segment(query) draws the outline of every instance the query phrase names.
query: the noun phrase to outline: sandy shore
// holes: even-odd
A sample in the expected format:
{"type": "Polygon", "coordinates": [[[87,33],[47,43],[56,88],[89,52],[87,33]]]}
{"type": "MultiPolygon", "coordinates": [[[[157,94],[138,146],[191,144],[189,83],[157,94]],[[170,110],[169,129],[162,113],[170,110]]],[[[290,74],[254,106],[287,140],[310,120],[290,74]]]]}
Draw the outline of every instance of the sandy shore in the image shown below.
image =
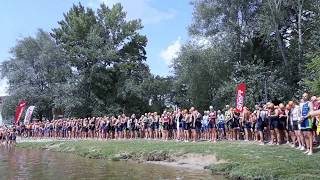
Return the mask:
{"type": "Polygon", "coordinates": [[[36,138],[38,139],[32,138],[23,138],[19,137],[16,139],[17,143],[30,142],[46,142],[61,141],[67,141],[62,139],[61,140],[59,139],[55,139],[45,138],[40,139],[36,138]]]}
{"type": "MultiPolygon", "coordinates": [[[[153,158],[147,157],[142,157],[138,158],[132,157],[123,157],[126,156],[122,154],[118,154],[119,160],[130,160],[149,164],[148,163],[161,165],[179,168],[194,170],[204,170],[206,166],[219,164],[224,163],[227,161],[219,159],[216,156],[212,155],[205,155],[201,154],[187,153],[188,154],[179,155],[175,154],[169,155],[169,157],[164,158],[158,157],[162,155],[160,154],[152,154],[153,158]]],[[[57,142],[78,141],[84,141],[84,139],[60,139],[44,138],[40,139],[32,138],[23,138],[19,137],[18,139],[17,137],[17,143],[23,143],[27,142],[36,143],[57,142]]],[[[45,149],[49,150],[53,149],[50,146],[45,149]]],[[[131,140],[134,141],[140,141],[138,140],[131,140]]],[[[102,140],[96,140],[99,141],[104,141],[102,140]]]]}
{"type": "Polygon", "coordinates": [[[181,168],[185,169],[198,170],[204,170],[207,166],[211,165],[215,165],[223,163],[226,163],[227,161],[216,158],[216,156],[212,155],[206,155],[198,154],[188,153],[181,156],[175,156],[171,157],[174,159],[171,161],[145,161],[145,163],[149,163],[163,165],[168,166],[181,168]]]}
{"type": "Polygon", "coordinates": [[[141,163],[150,163],[187,169],[199,170],[208,169],[214,174],[226,174],[226,176],[237,179],[241,178],[244,179],[319,179],[320,153],[316,152],[312,157],[308,157],[300,151],[286,145],[276,146],[261,146],[254,142],[234,141],[220,141],[215,143],[204,141],[197,142],[197,143],[170,141],[136,139],[138,140],[95,140],[91,139],[85,140],[27,139],[18,139],[17,148],[30,148],[69,153],[75,154],[87,158],[112,160],[116,161],[123,160],[135,161],[141,163]]]}

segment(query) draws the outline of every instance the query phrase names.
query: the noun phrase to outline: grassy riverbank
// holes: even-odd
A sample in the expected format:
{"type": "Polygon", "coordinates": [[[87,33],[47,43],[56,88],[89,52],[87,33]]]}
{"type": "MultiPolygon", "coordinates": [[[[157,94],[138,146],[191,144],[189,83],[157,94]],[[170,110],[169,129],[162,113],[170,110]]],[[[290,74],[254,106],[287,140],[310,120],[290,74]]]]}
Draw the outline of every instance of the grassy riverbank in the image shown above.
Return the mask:
{"type": "Polygon", "coordinates": [[[153,161],[172,161],[176,157],[191,153],[195,154],[214,155],[218,159],[224,160],[226,163],[213,164],[208,167],[214,173],[221,173],[226,174],[233,178],[272,179],[318,179],[320,176],[320,152],[315,153],[313,156],[306,156],[300,151],[291,148],[285,145],[281,146],[260,146],[255,144],[242,142],[221,142],[214,144],[207,142],[192,143],[174,142],[151,141],[145,140],[127,141],[123,140],[119,141],[102,141],[85,140],[81,141],[64,141],[42,142],[26,142],[20,143],[16,146],[23,148],[34,148],[47,149],[62,152],[69,152],[90,158],[103,158],[116,160],[121,159],[146,160],[153,161]]]}

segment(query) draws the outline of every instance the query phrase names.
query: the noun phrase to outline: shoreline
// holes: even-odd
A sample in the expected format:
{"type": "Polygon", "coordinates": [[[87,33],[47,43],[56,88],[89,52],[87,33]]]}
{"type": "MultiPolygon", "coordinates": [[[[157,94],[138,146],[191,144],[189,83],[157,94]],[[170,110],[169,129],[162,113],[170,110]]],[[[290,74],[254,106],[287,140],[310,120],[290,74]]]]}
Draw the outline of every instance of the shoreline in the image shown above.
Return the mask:
{"type": "Polygon", "coordinates": [[[166,142],[159,140],[68,140],[42,139],[38,140],[23,139],[18,141],[17,148],[28,148],[43,149],[51,151],[71,153],[87,158],[100,159],[106,159],[116,161],[125,160],[134,161],[140,163],[148,163],[192,170],[210,171],[214,175],[222,175],[228,178],[245,179],[319,179],[318,167],[320,166],[320,153],[315,153],[312,157],[307,157],[300,151],[285,145],[279,146],[259,146],[258,144],[243,142],[223,142],[211,143],[206,141],[198,143],[169,141],[166,142]]]}
{"type": "MultiPolygon", "coordinates": [[[[160,152],[153,152],[147,155],[143,155],[139,156],[128,154],[127,152],[116,154],[111,158],[107,159],[113,161],[124,160],[128,160],[139,163],[152,164],[161,165],[163,166],[179,168],[191,170],[197,170],[208,171],[207,167],[211,165],[215,165],[223,163],[227,163],[227,161],[219,159],[214,155],[209,155],[192,153],[180,154],[173,154],[169,155],[167,152],[163,152],[159,151],[160,152]]],[[[45,138],[43,139],[26,139],[19,138],[16,143],[37,143],[60,142],[68,142],[72,141],[76,142],[87,141],[86,139],[56,139],[45,138]]],[[[55,148],[53,149],[49,145],[45,147],[41,147],[40,149],[46,150],[50,151],[51,150],[61,152],[55,148]]],[[[107,142],[102,140],[97,140],[100,142],[107,142]]],[[[161,139],[157,141],[163,142],[161,139]]],[[[135,140],[126,140],[128,141],[133,141],[135,140]]],[[[102,159],[98,157],[97,159],[102,159]]]]}

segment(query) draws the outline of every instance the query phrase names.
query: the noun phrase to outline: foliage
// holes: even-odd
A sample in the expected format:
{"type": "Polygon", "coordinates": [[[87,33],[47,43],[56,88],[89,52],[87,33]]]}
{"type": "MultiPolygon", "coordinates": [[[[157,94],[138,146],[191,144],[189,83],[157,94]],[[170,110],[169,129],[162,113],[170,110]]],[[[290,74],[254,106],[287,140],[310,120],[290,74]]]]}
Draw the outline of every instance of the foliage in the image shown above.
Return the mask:
{"type": "MultiPolygon", "coordinates": [[[[58,44],[66,53],[66,57],[71,64],[78,79],[74,84],[75,88],[71,96],[77,95],[77,99],[75,99],[77,106],[73,106],[70,110],[70,115],[83,116],[99,115],[108,113],[142,111],[139,105],[148,101],[142,97],[140,84],[142,83],[144,77],[149,75],[149,69],[144,63],[146,56],[145,48],[147,41],[146,37],[138,33],[142,29],[141,20],[126,20],[126,14],[119,3],[110,8],[103,4],[97,9],[96,13],[90,8],[85,9],[81,4],[73,6],[64,16],[64,19],[58,22],[60,27],[53,29],[52,35],[58,44]]],[[[67,96],[64,100],[68,100],[67,96]]]]}
{"type": "Polygon", "coordinates": [[[179,56],[174,62],[175,78],[177,79],[175,89],[176,93],[175,98],[176,103],[181,107],[186,108],[191,105],[198,107],[202,110],[206,109],[211,102],[215,97],[214,93],[215,91],[214,87],[218,86],[225,81],[229,79],[228,62],[223,62],[224,57],[220,57],[219,51],[223,49],[215,48],[203,49],[194,44],[188,44],[183,47],[179,56]],[[187,91],[185,93],[181,92],[183,90],[187,91]],[[182,89],[181,86],[186,86],[182,89]]]}
{"type": "Polygon", "coordinates": [[[155,112],[163,112],[167,107],[168,106],[173,105],[169,103],[171,103],[173,98],[172,93],[173,80],[172,77],[169,77],[151,76],[145,80],[142,85],[144,94],[143,92],[144,97],[148,98],[151,102],[149,102],[150,108],[149,106],[150,111],[155,112]]]}
{"type": "Polygon", "coordinates": [[[183,101],[189,100],[185,105],[195,105],[201,109],[206,108],[209,104],[213,104],[215,108],[222,108],[226,104],[234,104],[235,88],[238,83],[243,82],[247,84],[246,106],[252,107],[257,103],[269,101],[279,102],[297,98],[297,93],[306,90],[305,85],[309,85],[313,90],[318,86],[316,79],[312,78],[310,72],[316,72],[318,67],[313,65],[318,60],[313,58],[313,63],[309,64],[309,69],[304,68],[310,61],[308,54],[316,54],[319,44],[314,41],[320,37],[316,26],[319,25],[319,1],[301,0],[290,1],[278,0],[268,0],[264,1],[256,0],[235,1],[227,0],[198,0],[191,2],[194,8],[193,19],[189,29],[191,39],[201,39],[209,42],[201,48],[194,44],[187,43],[182,50],[174,65],[175,77],[177,86],[184,85],[185,89],[183,101]],[[208,66],[207,62],[211,63],[214,70],[207,73],[208,66]],[[222,81],[216,84],[217,79],[210,81],[210,76],[217,77],[222,81]],[[301,81],[305,78],[314,80],[313,84],[309,81],[301,81]],[[198,54],[210,54],[206,57],[198,54]],[[218,72],[223,69],[222,73],[218,72]]]}
{"type": "Polygon", "coordinates": [[[190,39],[182,48],[180,53],[173,63],[174,76],[162,77],[152,75],[146,63],[146,50],[147,38],[139,32],[143,27],[140,20],[128,20],[121,4],[116,4],[111,8],[103,4],[95,11],[90,8],[86,8],[79,3],[72,7],[49,35],[40,29],[36,37],[28,37],[21,40],[11,50],[12,58],[2,63],[1,68],[1,76],[9,79],[9,97],[5,99],[4,110],[4,116],[13,115],[16,106],[21,99],[26,99],[30,105],[36,105],[36,115],[40,118],[45,117],[50,118],[55,114],[63,114],[68,117],[81,117],[119,114],[123,112],[129,114],[134,113],[141,114],[148,111],[155,111],[160,112],[170,107],[177,106],[183,108],[194,106],[201,110],[206,110],[210,104],[216,109],[221,109],[227,104],[235,105],[235,86],[241,82],[245,82],[247,86],[246,106],[252,107],[257,103],[269,101],[287,101],[293,98],[298,99],[303,91],[310,89],[316,94],[320,93],[319,86],[319,48],[320,2],[309,0],[296,0],[292,1],[278,0],[193,0],[192,4],[194,8],[193,19],[189,27],[190,39]]]}
{"type": "Polygon", "coordinates": [[[1,68],[1,75],[9,80],[9,95],[4,104],[4,114],[13,115],[15,108],[19,101],[23,99],[27,100],[29,105],[35,105],[38,118],[46,117],[51,119],[53,115],[63,114],[67,117],[78,117],[112,115],[124,112],[128,114],[133,113],[141,114],[149,110],[162,111],[169,102],[170,96],[171,78],[164,78],[151,75],[149,68],[145,63],[146,57],[145,47],[147,43],[147,38],[139,33],[142,28],[141,20],[126,20],[126,14],[120,4],[115,4],[111,9],[102,3],[96,12],[79,4],[73,6],[64,16],[63,20],[59,21],[59,26],[49,34],[40,29],[35,38],[29,36],[18,42],[11,52],[12,58],[2,63],[1,68]],[[154,102],[152,106],[147,105],[151,98],[154,102]]]}
{"type": "Polygon", "coordinates": [[[1,66],[1,75],[9,80],[9,97],[5,98],[3,110],[5,115],[14,114],[14,111],[19,101],[23,99],[27,101],[29,105],[35,105],[36,107],[35,111],[38,118],[44,117],[48,118],[52,116],[52,109],[54,106],[54,94],[56,93],[55,88],[60,85],[67,82],[71,74],[70,66],[66,63],[61,50],[55,43],[55,42],[50,35],[42,30],[39,30],[35,38],[29,37],[23,39],[17,42],[17,45],[11,49],[12,59],[3,62],[1,66]]]}
{"type": "Polygon", "coordinates": [[[307,64],[307,71],[309,72],[308,76],[305,80],[306,85],[308,85],[308,86],[314,94],[320,94],[320,58],[319,56],[315,56],[310,63],[307,64]]]}

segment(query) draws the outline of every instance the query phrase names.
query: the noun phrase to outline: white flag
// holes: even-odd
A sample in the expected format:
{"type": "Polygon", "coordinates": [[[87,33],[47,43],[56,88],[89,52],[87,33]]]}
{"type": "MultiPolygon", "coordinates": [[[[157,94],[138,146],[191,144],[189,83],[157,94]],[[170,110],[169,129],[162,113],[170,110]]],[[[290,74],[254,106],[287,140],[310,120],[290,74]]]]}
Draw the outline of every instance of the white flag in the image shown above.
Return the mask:
{"type": "Polygon", "coordinates": [[[25,125],[30,123],[31,118],[33,111],[35,107],[36,106],[29,106],[26,112],[24,122],[25,125]]]}

